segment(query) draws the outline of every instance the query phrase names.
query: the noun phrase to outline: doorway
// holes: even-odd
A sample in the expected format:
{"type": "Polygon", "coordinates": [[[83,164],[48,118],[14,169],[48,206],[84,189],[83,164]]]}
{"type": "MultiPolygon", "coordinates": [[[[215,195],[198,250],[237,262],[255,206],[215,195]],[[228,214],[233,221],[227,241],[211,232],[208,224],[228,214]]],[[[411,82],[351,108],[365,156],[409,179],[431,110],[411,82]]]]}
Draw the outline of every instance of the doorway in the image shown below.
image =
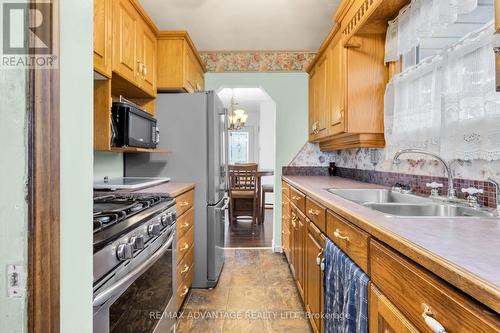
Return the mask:
{"type": "Polygon", "coordinates": [[[217,92],[224,105],[231,111],[231,99],[234,103],[233,109],[236,105],[239,110],[243,110],[247,116],[244,125],[230,129],[228,141],[229,153],[229,164],[248,163],[254,163],[258,165],[259,184],[258,188],[259,206],[258,210],[261,217],[261,223],[252,223],[252,218],[237,218],[235,222],[226,225],[226,233],[225,246],[230,248],[253,247],[272,247],[274,210],[275,204],[274,193],[270,192],[262,193],[263,186],[269,189],[274,187],[275,177],[275,144],[276,130],[275,126],[276,112],[276,104],[266,91],[260,87],[221,87],[217,92]],[[265,200],[261,201],[264,194],[265,200]]]}

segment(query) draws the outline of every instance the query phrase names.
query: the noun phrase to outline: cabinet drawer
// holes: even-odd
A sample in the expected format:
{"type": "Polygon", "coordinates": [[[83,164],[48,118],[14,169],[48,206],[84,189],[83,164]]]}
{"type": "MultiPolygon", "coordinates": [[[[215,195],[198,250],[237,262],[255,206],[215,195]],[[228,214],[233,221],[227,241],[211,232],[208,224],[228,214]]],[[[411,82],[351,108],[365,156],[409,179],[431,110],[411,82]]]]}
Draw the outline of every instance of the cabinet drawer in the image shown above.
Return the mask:
{"type": "Polygon", "coordinates": [[[194,221],[194,210],[195,209],[191,208],[176,220],[176,234],[178,239],[184,235],[193,225],[194,221]]]}
{"type": "Polygon", "coordinates": [[[306,198],[305,205],[305,210],[306,216],[323,232],[327,231],[326,230],[326,208],[321,205],[313,200],[309,198],[306,198]]]}
{"type": "Polygon", "coordinates": [[[286,196],[288,199],[289,195],[290,188],[289,186],[286,182],[282,181],[282,194],[283,200],[286,196]]]}
{"type": "Polygon", "coordinates": [[[327,216],[327,226],[326,228],[328,237],[340,248],[359,266],[368,274],[368,262],[369,240],[369,234],[363,231],[332,212],[328,211],[327,216]]]}
{"type": "Polygon", "coordinates": [[[176,197],[176,206],[177,216],[179,217],[190,208],[193,206],[194,198],[194,192],[195,191],[191,190],[189,191],[184,193],[176,197]]]}
{"type": "Polygon", "coordinates": [[[177,237],[176,251],[177,263],[179,263],[184,257],[188,251],[191,246],[193,245],[194,233],[194,227],[191,227],[182,237],[178,238],[177,237]]]}
{"type": "Polygon", "coordinates": [[[177,278],[177,285],[181,285],[184,281],[187,276],[188,273],[191,269],[193,265],[194,246],[191,246],[188,251],[188,252],[177,266],[176,274],[177,278]]]}
{"type": "Polygon", "coordinates": [[[293,204],[303,213],[305,212],[305,195],[303,194],[299,191],[292,187],[290,187],[290,199],[293,204]]]}
{"type": "Polygon", "coordinates": [[[427,325],[424,316],[429,321],[435,320],[441,324],[447,332],[459,333],[472,332],[478,333],[483,332],[500,332],[500,320],[498,316],[466,295],[455,289],[439,278],[425,269],[380,243],[372,240],[370,247],[370,253],[371,277],[372,281],[391,302],[422,332],[433,332],[427,325]],[[428,313],[424,315],[427,308],[428,313]]]}
{"type": "Polygon", "coordinates": [[[186,277],[183,282],[179,284],[176,294],[177,298],[177,309],[178,311],[181,307],[189,291],[192,281],[193,272],[193,268],[192,268],[187,272],[186,277]]]}

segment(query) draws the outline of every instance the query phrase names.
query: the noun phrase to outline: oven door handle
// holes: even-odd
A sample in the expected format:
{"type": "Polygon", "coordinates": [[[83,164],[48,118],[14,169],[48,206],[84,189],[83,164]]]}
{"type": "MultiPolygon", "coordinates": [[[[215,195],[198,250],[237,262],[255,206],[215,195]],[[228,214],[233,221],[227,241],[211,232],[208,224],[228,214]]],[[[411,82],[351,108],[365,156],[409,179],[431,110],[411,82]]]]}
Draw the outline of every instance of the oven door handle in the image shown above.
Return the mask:
{"type": "Polygon", "coordinates": [[[93,303],[93,307],[101,306],[103,304],[114,295],[115,295],[118,290],[132,282],[136,279],[147,270],[168,250],[172,243],[174,238],[175,234],[168,238],[170,239],[163,245],[146,261],[119,280],[104,290],[94,297],[93,303]]]}

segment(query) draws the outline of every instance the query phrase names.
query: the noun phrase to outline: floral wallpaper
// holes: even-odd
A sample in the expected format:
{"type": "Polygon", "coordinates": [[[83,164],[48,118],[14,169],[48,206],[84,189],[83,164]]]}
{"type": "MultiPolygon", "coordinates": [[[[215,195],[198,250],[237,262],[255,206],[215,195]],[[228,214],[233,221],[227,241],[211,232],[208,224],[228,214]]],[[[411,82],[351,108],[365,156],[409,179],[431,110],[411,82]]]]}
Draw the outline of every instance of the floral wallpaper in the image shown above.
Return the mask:
{"type": "Polygon", "coordinates": [[[212,51],[210,52],[200,52],[201,57],[206,67],[208,72],[304,72],[317,54],[314,52],[280,51],[212,51]]]}
{"type": "MultiPolygon", "coordinates": [[[[328,166],[328,162],[336,162],[336,166],[347,168],[402,173],[409,174],[433,176],[445,176],[445,171],[441,163],[432,159],[402,159],[402,163],[393,166],[392,157],[388,155],[385,149],[371,149],[365,148],[341,150],[333,152],[321,152],[318,144],[308,142],[302,148],[292,161],[290,162],[289,166],[328,166]]],[[[490,176],[500,177],[500,161],[471,160],[473,161],[454,160],[450,163],[456,178],[465,179],[485,180],[490,176]]]]}

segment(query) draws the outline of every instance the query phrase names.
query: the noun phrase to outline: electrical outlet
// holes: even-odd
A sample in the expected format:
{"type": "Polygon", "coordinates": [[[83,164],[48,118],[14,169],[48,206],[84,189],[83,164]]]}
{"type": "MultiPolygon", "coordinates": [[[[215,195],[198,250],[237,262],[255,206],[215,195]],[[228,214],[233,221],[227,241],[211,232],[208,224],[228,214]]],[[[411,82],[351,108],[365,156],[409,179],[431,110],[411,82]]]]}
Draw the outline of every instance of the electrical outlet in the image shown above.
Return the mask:
{"type": "Polygon", "coordinates": [[[7,265],[7,276],[6,274],[7,282],[7,293],[9,298],[20,298],[24,297],[25,290],[24,287],[24,266],[20,265],[7,265]]]}

